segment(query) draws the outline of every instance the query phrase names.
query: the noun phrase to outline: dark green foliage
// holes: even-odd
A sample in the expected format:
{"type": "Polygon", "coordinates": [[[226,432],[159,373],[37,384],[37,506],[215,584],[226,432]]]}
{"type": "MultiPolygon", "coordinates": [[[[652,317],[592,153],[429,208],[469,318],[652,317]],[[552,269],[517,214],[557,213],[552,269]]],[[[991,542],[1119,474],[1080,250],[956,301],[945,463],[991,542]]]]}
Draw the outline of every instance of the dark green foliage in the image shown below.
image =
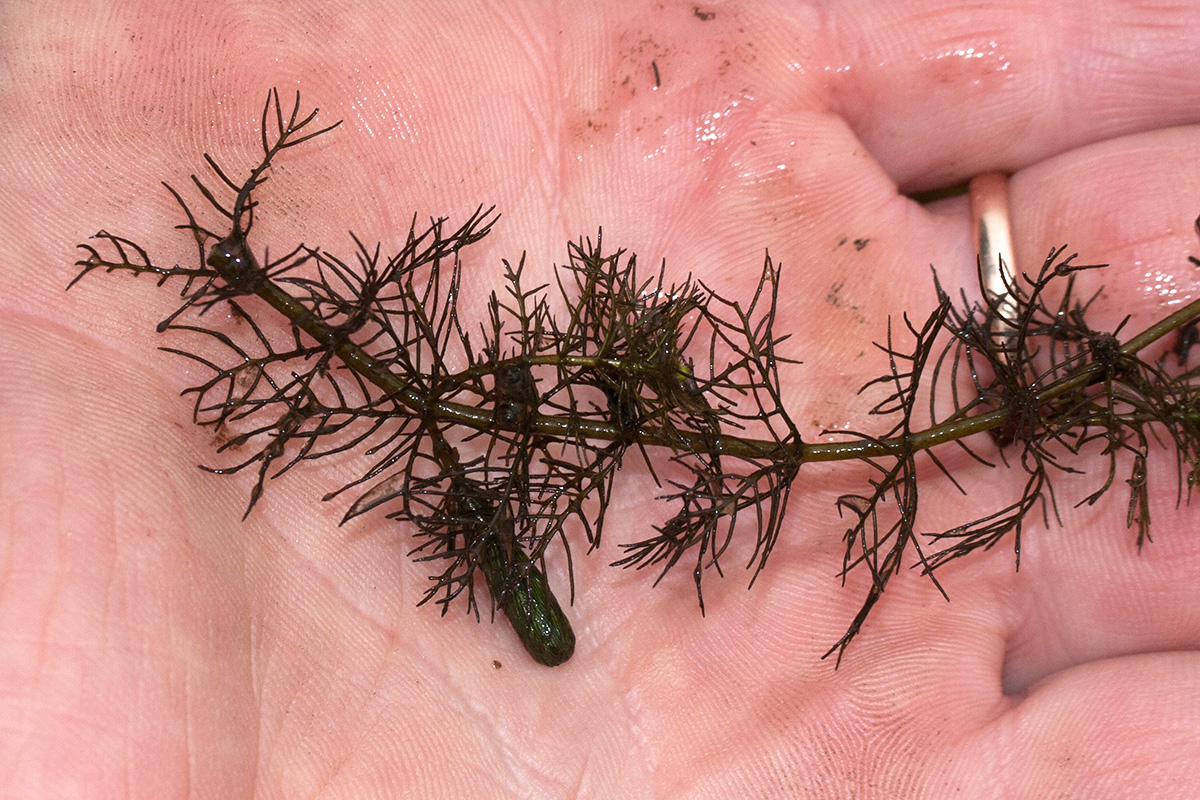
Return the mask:
{"type": "MultiPolygon", "coordinates": [[[[316,111],[299,120],[299,98],[287,117],[273,91],[263,111],[262,160],[240,184],[205,157],[219,184],[216,191],[192,176],[220,229],[206,228],[173,188],[197,247],[196,265],[161,267],[135,242],[103,231],[85,246],[81,273],[122,270],[180,284],[182,303],[159,325],[180,343],[164,349],[201,364],[211,374],[191,388],[194,422],[214,430],[239,461],[211,472],[257,471],[246,513],[259,501],[265,483],[300,463],[355,450],[371,457],[363,476],[325,497],[355,492],[346,520],[378,507],[415,530],[414,558],[431,566],[431,582],[422,599],[447,609],[458,600],[478,616],[476,572],[532,656],[543,665],[559,665],[574,653],[575,636],[546,579],[545,553],[560,545],[570,560],[572,540],[598,547],[618,471],[631,451],[659,482],[674,513],[639,541],[624,544],[620,565],[656,569],[660,578],[681,561],[690,566],[703,612],[702,576],[720,565],[737,531],[752,530],[755,542],[747,566],[758,576],[782,532],[790,491],[805,462],[855,458],[873,469],[869,488],[840,497],[836,507],[847,520],[843,574],[863,566],[873,578],[862,606],[830,653],[842,655],[897,572],[913,561],[930,579],[947,562],[1010,537],[1017,554],[1030,515],[1046,524],[1058,516],[1054,477],[1103,465],[1094,493],[1077,502],[1095,503],[1120,481],[1129,487],[1127,522],[1144,542],[1150,534],[1149,441],[1161,440],[1176,452],[1181,499],[1200,474],[1197,370],[1185,368],[1200,302],[1130,339],[1092,328],[1074,291],[1075,259],[1052,251],[1036,278],[1022,277],[1009,287],[1010,303],[982,305],[937,289],[938,307],[919,325],[905,316],[902,336],[880,345],[889,369],[863,391],[884,393],[871,412],[884,420],[882,433],[855,432],[830,443],[805,442],[781,403],[779,335],[775,333],[779,268],[767,257],[755,293],[746,305],[720,297],[697,279],[668,286],[663,268],[644,278],[633,255],[604,249],[601,237],[571,243],[554,287],[525,285],[523,260],[509,265],[474,341],[458,314],[461,250],[485,237],[498,217],[482,207],[456,228],[442,218],[411,227],[404,246],[390,255],[357,239],[350,262],[323,248],[298,243],[277,259],[251,237],[257,190],[276,156],[337,126],[308,131],[316,111]],[[919,477],[930,467],[951,475],[935,451],[953,442],[983,468],[997,466],[973,451],[968,438],[991,433],[1006,465],[1025,474],[1024,489],[1008,506],[932,535],[919,529],[919,477]],[[1178,376],[1138,355],[1154,341],[1179,328],[1178,376]],[[221,303],[241,322],[227,328],[205,323],[204,312],[221,303]],[[566,311],[556,316],[546,294],[553,288],[566,311]],[[284,334],[260,321],[273,317],[288,322],[284,334]]],[[[818,531],[811,520],[796,535],[818,531]]]]}

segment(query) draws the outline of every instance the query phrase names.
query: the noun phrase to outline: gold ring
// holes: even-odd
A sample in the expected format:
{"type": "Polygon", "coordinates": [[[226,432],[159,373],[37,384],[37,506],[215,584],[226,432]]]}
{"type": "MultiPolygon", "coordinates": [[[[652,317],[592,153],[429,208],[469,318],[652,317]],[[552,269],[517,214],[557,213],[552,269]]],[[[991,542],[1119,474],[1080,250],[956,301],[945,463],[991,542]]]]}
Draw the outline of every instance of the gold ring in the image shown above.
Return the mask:
{"type": "Polygon", "coordinates": [[[1016,320],[1017,306],[1014,294],[1017,284],[1009,212],[1007,175],[995,171],[978,175],[969,181],[970,210],[972,223],[972,239],[975,247],[981,287],[988,305],[989,333],[995,343],[1003,349],[1010,339],[1016,320]]]}

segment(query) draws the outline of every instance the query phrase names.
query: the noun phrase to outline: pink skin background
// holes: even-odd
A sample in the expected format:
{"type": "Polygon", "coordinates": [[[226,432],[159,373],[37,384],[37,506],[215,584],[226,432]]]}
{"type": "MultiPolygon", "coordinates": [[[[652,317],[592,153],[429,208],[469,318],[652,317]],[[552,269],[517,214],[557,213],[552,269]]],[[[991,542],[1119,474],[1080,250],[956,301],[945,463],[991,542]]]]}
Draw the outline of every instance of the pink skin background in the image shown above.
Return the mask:
{"type": "MultiPolygon", "coordinates": [[[[1010,543],[944,568],[950,604],[913,571],[899,575],[838,670],[820,657],[851,621],[867,585],[864,574],[838,581],[843,529],[832,501],[865,485],[861,466],[822,466],[801,473],[777,552],[748,592],[749,541],[734,546],[723,579],[709,573],[702,619],[686,567],[662,580],[605,566],[667,515],[642,464],[626,467],[599,553],[576,547],[575,659],[552,671],[529,661],[509,628],[416,606],[429,572],[408,560],[409,531],[375,513],[338,528],[347,500],[320,503],[320,495],[360,474],[362,459],[323,462],[273,483],[245,524],[240,519],[253,477],[216,478],[195,467],[220,460],[178,393],[202,373],[165,352],[152,326],[173,308],[170,290],[124,276],[91,277],[67,294],[78,243],[102,227],[138,240],[164,265],[196,258],[164,179],[184,191],[207,151],[239,177],[257,160],[260,109],[270,86],[343,126],[284,157],[271,172],[250,244],[280,253],[302,241],[350,255],[349,230],[394,250],[414,215],[462,218],[482,202],[504,214],[488,239],[465,253],[464,319],[477,320],[503,260],[526,254],[530,281],[549,281],[570,240],[598,233],[681,281],[690,272],[731,298],[750,296],[766,250],[782,265],[780,330],[790,333],[784,400],[803,433],[876,425],[856,389],[887,366],[870,342],[883,337],[889,315],[929,313],[932,263],[947,286],[975,291],[965,198],[920,206],[904,194],[958,183],[983,170],[1010,170],[1017,264],[1031,270],[1057,244],[1114,267],[1084,288],[1106,287],[1094,313],[1110,324],[1131,313],[1130,332],[1197,295],[1195,218],[1199,212],[1200,7],[1141,3],[784,2],[668,3],[4,3],[0,16],[0,574],[0,795],[13,798],[656,797],[1183,797],[1200,795],[1200,635],[1198,511],[1177,510],[1170,459],[1154,461],[1154,542],[1138,555],[1121,485],[1095,507],[1071,508],[1096,482],[1060,480],[1063,527],[1030,526],[1017,573],[1010,543]]],[[[927,529],[943,529],[1015,498],[1023,476],[954,461],[972,492],[966,499],[932,474],[921,488],[927,529]]],[[[550,580],[565,584],[565,560],[554,557],[550,580]]]]}

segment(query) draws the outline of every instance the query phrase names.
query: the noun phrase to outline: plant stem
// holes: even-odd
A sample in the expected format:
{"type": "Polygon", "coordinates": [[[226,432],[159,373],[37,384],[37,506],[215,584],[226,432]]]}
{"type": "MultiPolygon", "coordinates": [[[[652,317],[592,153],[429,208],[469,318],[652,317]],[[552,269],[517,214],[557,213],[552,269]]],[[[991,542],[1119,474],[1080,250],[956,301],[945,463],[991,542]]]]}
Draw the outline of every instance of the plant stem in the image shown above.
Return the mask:
{"type": "MultiPolygon", "coordinates": [[[[903,449],[918,451],[1001,427],[1012,421],[1012,411],[1002,408],[947,422],[907,436],[874,441],[863,439],[818,444],[798,442],[791,448],[770,440],[675,431],[669,439],[661,430],[648,426],[638,432],[638,441],[644,446],[677,446],[681,443],[695,451],[751,459],[783,460],[798,464],[889,456],[903,449]]],[[[408,386],[403,379],[354,343],[339,339],[298,301],[276,283],[267,282],[256,294],[316,341],[335,346],[335,353],[348,367],[421,416],[429,416],[482,431],[495,424],[491,410],[449,401],[433,401],[408,386]]],[[[627,438],[629,434],[606,422],[539,414],[532,421],[533,432],[557,438],[572,433],[596,440],[615,441],[627,438]]],[[[1132,355],[1200,316],[1200,298],[1129,339],[1121,348],[1122,353],[1132,355]]],[[[1104,365],[1092,362],[1049,384],[1036,395],[1038,406],[1103,379],[1104,365]]],[[[582,367],[621,367],[617,359],[573,358],[570,365],[582,367]]],[[[531,364],[555,365],[560,360],[548,355],[527,360],[531,364]]],[[[465,379],[469,371],[447,380],[465,379]]]]}

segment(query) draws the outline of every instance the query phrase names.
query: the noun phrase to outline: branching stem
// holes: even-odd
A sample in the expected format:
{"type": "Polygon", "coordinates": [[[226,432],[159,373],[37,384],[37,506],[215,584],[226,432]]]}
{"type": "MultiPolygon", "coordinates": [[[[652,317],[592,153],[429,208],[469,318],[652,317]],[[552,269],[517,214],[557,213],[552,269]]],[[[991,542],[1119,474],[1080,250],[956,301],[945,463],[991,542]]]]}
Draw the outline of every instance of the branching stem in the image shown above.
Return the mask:
{"type": "Polygon", "coordinates": [[[299,119],[299,98],[288,116],[272,91],[262,114],[262,159],[238,185],[208,155],[205,159],[233,201],[226,206],[198,177],[191,178],[222,224],[218,232],[205,228],[173,188],[197,245],[198,266],[161,267],[137,243],[103,231],[85,246],[79,278],[95,270],[130,272],[183,283],[182,303],[158,328],[201,339],[225,353],[225,359],[185,348],[165,348],[209,369],[213,376],[184,392],[195,397],[194,419],[223,433],[222,449],[251,454],[243,462],[211,471],[227,474],[255,465],[259,474],[246,513],[257,502],[264,483],[302,462],[358,449],[376,460],[361,478],[326,497],[359,488],[347,519],[380,506],[416,527],[415,559],[442,565],[422,599],[446,607],[459,596],[476,612],[474,576],[482,572],[495,609],[505,612],[529,653],[542,664],[559,665],[575,651],[574,633],[549,587],[543,559],[548,547],[578,538],[598,547],[617,472],[629,450],[639,455],[677,512],[642,540],[626,544],[618,565],[667,571],[687,559],[703,613],[702,574],[720,565],[736,529],[751,528],[756,536],[747,568],[761,572],[780,535],[793,483],[807,463],[854,460],[872,467],[870,487],[838,498],[837,511],[848,519],[842,574],[863,565],[872,575],[870,590],[844,636],[828,651],[840,656],[907,558],[930,577],[941,564],[1011,536],[1019,560],[1022,527],[1037,509],[1046,523],[1059,515],[1052,482],[1090,442],[1101,445],[1102,481],[1081,503],[1094,503],[1117,482],[1118,456],[1131,461],[1127,525],[1138,527],[1138,544],[1149,540],[1148,447],[1155,438],[1175,447],[1181,487],[1200,481],[1200,370],[1176,376],[1138,354],[1175,330],[1181,367],[1195,338],[1198,299],[1122,342],[1116,331],[1093,331],[1073,290],[1077,266],[1053,250],[1038,275],[1013,281],[1006,302],[954,302],[935,281],[940,305],[920,326],[903,317],[912,348],[886,337],[887,372],[866,385],[887,395],[870,412],[891,422],[884,434],[847,433],[841,442],[805,442],[781,401],[776,319],[780,270],[767,255],[758,287],[747,304],[724,299],[697,280],[668,287],[662,274],[639,277],[635,256],[604,250],[601,238],[569,244],[569,260],[556,275],[566,315],[552,315],[543,287],[525,289],[522,262],[506,265],[503,294],[492,293],[481,341],[472,341],[458,320],[459,251],[485,236],[497,217],[482,208],[452,233],[437,219],[421,233],[414,222],[403,249],[386,258],[354,237],[357,265],[303,244],[262,265],[248,241],[257,204],[253,196],[276,156],[337,126],[306,132],[317,111],[299,119]],[[918,464],[931,464],[963,490],[936,453],[952,442],[986,466],[996,466],[969,449],[970,438],[988,431],[1001,448],[1019,447],[1025,489],[1011,504],[947,531],[929,534],[918,527],[918,464]],[[242,338],[201,324],[203,312],[221,302],[249,329],[242,338]],[[248,309],[253,296],[289,322],[287,335],[271,337],[248,309]],[[929,424],[916,430],[918,396],[929,401],[929,424]],[[459,350],[467,366],[451,373],[449,349],[459,350]],[[1051,284],[1064,289],[1055,307],[1044,300],[1051,284]],[[197,320],[175,322],[189,308],[197,320]]]}

